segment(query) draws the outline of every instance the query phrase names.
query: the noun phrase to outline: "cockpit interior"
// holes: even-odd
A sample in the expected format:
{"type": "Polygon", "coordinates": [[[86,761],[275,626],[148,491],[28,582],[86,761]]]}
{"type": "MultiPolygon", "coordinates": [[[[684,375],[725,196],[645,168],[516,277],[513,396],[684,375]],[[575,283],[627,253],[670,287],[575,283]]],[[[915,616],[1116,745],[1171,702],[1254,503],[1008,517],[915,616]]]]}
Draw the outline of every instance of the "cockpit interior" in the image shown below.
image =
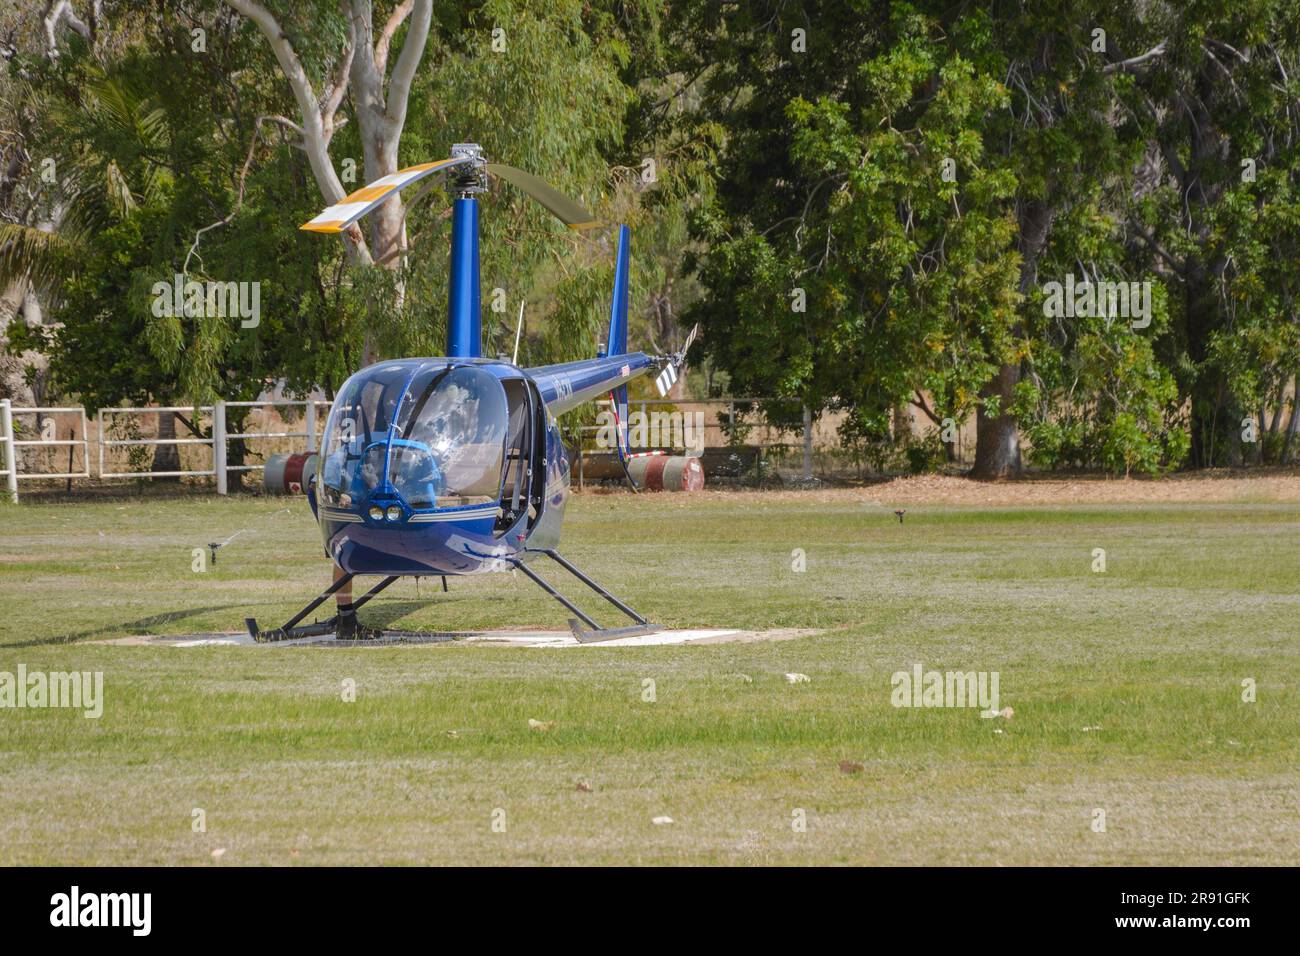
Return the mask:
{"type": "Polygon", "coordinates": [[[529,528],[540,517],[545,491],[545,410],[532,382],[521,375],[499,375],[500,366],[489,371],[482,362],[416,361],[381,363],[349,379],[334,402],[322,445],[321,498],[327,506],[355,511],[374,520],[403,521],[415,515],[496,505],[495,532],[503,535],[526,516],[529,528]]]}

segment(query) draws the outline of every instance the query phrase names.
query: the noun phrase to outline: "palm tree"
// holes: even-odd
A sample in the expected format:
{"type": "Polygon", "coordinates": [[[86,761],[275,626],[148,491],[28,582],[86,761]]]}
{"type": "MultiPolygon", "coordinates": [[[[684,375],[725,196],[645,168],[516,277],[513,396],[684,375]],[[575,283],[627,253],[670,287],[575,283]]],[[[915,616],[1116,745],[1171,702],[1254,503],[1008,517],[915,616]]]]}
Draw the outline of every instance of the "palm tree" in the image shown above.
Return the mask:
{"type": "MultiPolygon", "coordinates": [[[[111,223],[124,220],[142,206],[158,199],[171,174],[165,164],[170,138],[165,112],[149,97],[99,66],[92,67],[80,101],[72,105],[56,100],[39,100],[30,84],[20,78],[10,82],[13,110],[39,108],[45,116],[44,127],[57,131],[41,145],[45,157],[36,169],[26,169],[25,194],[34,199],[20,212],[7,203],[10,218],[0,222],[0,287],[7,299],[21,302],[35,296],[50,313],[57,308],[62,284],[77,271],[84,252],[96,233],[111,223]]],[[[179,457],[176,445],[159,445],[152,466],[155,471],[179,471],[179,457]]],[[[27,153],[20,145],[14,152],[5,181],[17,185],[27,153]]],[[[159,438],[176,437],[174,416],[162,415],[159,422],[159,438]]]]}

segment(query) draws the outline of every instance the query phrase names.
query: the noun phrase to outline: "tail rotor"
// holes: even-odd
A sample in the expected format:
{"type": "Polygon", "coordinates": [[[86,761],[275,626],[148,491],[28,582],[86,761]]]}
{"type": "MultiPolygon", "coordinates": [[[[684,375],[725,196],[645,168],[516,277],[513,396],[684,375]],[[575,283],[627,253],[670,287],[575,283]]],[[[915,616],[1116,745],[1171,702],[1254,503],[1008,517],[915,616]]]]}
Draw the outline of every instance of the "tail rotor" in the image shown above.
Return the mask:
{"type": "Polygon", "coordinates": [[[686,365],[686,357],[699,331],[698,322],[689,333],[681,349],[665,358],[663,368],[656,380],[656,387],[661,398],[667,395],[680,376],[686,365]]]}

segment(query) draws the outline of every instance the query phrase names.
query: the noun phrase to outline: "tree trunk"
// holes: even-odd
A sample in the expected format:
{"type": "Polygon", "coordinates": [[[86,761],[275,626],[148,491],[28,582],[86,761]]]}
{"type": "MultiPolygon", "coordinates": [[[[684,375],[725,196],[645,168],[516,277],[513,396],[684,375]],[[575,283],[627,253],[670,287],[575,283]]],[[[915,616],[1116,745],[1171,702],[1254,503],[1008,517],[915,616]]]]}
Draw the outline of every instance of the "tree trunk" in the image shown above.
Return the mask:
{"type": "Polygon", "coordinates": [[[1000,414],[994,417],[987,415],[982,406],[977,408],[976,425],[976,452],[971,477],[986,480],[1021,477],[1023,470],[1018,424],[1014,416],[1007,411],[1012,402],[1015,385],[1020,381],[1021,373],[1019,366],[1003,365],[994,379],[981,390],[981,399],[995,396],[1000,399],[1000,414]]]}
{"type": "Polygon", "coordinates": [[[1266,409],[1261,404],[1256,411],[1256,440],[1251,449],[1251,462],[1256,465],[1263,465],[1265,448],[1269,435],[1264,425],[1266,409]]]}
{"type": "MultiPolygon", "coordinates": [[[[156,445],[151,468],[152,472],[172,472],[181,470],[179,451],[179,446],[174,444],[156,445]]],[[[158,415],[157,438],[161,440],[172,440],[177,437],[175,413],[166,412],[158,415]]],[[[177,477],[155,479],[157,480],[178,481],[177,477]]]]}
{"type": "MultiPolygon", "coordinates": [[[[981,398],[997,397],[999,401],[999,415],[987,416],[982,405],[977,409],[975,462],[970,477],[986,480],[1021,477],[1023,470],[1018,424],[1014,415],[1009,412],[1022,372],[1020,365],[1004,364],[980,392],[981,398]]],[[[1022,260],[1018,289],[1026,297],[1037,283],[1037,262],[1046,244],[1056,209],[1051,204],[1038,200],[1023,202],[1018,209],[1018,245],[1022,260]]]]}
{"type": "Polygon", "coordinates": [[[912,437],[912,415],[908,403],[904,402],[894,408],[893,413],[893,424],[894,440],[896,444],[904,444],[910,441],[912,437]]]}
{"type": "Polygon", "coordinates": [[[227,483],[228,493],[235,493],[245,491],[244,479],[247,472],[240,470],[231,470],[246,463],[248,448],[247,442],[243,439],[231,439],[228,444],[227,457],[227,483]]]}
{"type": "Polygon", "coordinates": [[[1207,59],[1197,77],[1197,93],[1184,108],[1191,148],[1186,173],[1179,179],[1188,208],[1186,228],[1201,241],[1189,255],[1185,271],[1187,352],[1196,370],[1191,390],[1191,466],[1199,468],[1240,461],[1240,415],[1223,370],[1210,365],[1210,336],[1225,323],[1216,287],[1228,262],[1222,254],[1208,261],[1202,253],[1209,241],[1211,210],[1225,189],[1217,173],[1228,156],[1229,141],[1204,105],[1213,99],[1217,68],[1207,59]]]}
{"type": "MultiPolygon", "coordinates": [[[[370,215],[370,250],[376,265],[393,272],[401,269],[406,248],[404,213],[404,205],[399,195],[395,194],[370,215]]],[[[367,182],[371,182],[398,171],[396,138],[388,136],[381,122],[375,122],[372,127],[373,133],[366,139],[374,146],[365,150],[365,166],[367,182]]],[[[372,308],[372,318],[368,321],[363,347],[362,366],[367,366],[383,359],[375,342],[375,321],[372,308]]],[[[398,278],[392,305],[393,311],[400,311],[403,305],[405,290],[403,281],[398,278]]],[[[362,123],[363,129],[372,123],[362,123]]]]}
{"type": "MultiPolygon", "coordinates": [[[[389,80],[385,81],[390,33],[385,32],[377,42],[372,21],[373,11],[368,0],[352,0],[352,20],[355,31],[355,51],[350,64],[351,93],[361,137],[367,183],[397,172],[400,141],[406,117],[410,89],[427,40],[431,22],[431,3],[426,1],[413,5],[407,36],[389,80]]],[[[399,271],[406,248],[404,208],[400,198],[396,194],[370,215],[370,254],[373,261],[390,270],[399,271]]],[[[373,319],[368,325],[364,346],[363,365],[379,360],[374,340],[373,319]]],[[[394,293],[393,308],[400,311],[404,302],[405,286],[399,277],[394,293]]]]}
{"type": "Polygon", "coordinates": [[[30,350],[17,354],[9,354],[4,351],[7,328],[12,321],[20,321],[29,327],[43,325],[43,311],[37,297],[26,280],[20,280],[11,284],[0,293],[0,398],[9,398],[15,406],[45,405],[45,386],[48,375],[48,358],[40,353],[30,350]]]}
{"type": "Polygon", "coordinates": [[[1296,374],[1292,380],[1293,386],[1291,411],[1286,432],[1283,447],[1278,459],[1284,464],[1290,464],[1292,457],[1292,453],[1297,433],[1300,429],[1300,374],[1296,374]]]}
{"type": "Polygon", "coordinates": [[[1211,279],[1204,264],[1194,260],[1188,266],[1185,305],[1188,355],[1196,370],[1189,392],[1191,440],[1189,464],[1191,468],[1206,468],[1229,463],[1240,454],[1240,416],[1233,422],[1233,401],[1222,371],[1209,365],[1209,339],[1218,322],[1218,304],[1211,279]]]}
{"type": "MultiPolygon", "coordinates": [[[[1283,417],[1285,406],[1286,380],[1284,376],[1277,392],[1277,396],[1267,433],[1270,438],[1275,438],[1278,434],[1283,417]]],[[[1263,414],[1263,408],[1260,413],[1263,414]]]]}
{"type": "MultiPolygon", "coordinates": [[[[345,192],[329,157],[329,145],[336,129],[335,112],[349,94],[361,134],[367,183],[396,171],[399,144],[407,113],[410,91],[429,36],[432,14],[432,0],[414,0],[396,5],[376,35],[372,0],[352,0],[342,5],[349,21],[349,38],[319,96],[290,38],[266,5],[258,0],[226,0],[227,4],[257,25],[268,41],[299,108],[300,124],[278,117],[301,134],[303,148],[323,197],[332,204],[344,198],[345,192]],[[387,68],[391,41],[403,23],[407,31],[390,77],[387,68]]],[[[378,244],[372,251],[359,228],[350,228],[342,233],[350,265],[367,267],[406,245],[400,200],[395,198],[376,211],[370,229],[378,244]]],[[[363,364],[370,364],[376,357],[373,322],[366,329],[363,364]]],[[[400,255],[394,255],[384,263],[395,270],[400,263],[400,255]]],[[[399,285],[398,304],[404,291],[399,285]]]]}

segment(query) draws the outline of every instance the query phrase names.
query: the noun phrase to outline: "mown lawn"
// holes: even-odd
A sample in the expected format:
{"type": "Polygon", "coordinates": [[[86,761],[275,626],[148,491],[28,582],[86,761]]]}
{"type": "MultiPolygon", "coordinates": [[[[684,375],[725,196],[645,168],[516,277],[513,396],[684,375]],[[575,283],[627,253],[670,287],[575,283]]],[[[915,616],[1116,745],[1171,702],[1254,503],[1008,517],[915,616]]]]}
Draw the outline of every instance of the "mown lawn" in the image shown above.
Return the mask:
{"type": "MultiPolygon", "coordinates": [[[[671,626],[823,629],[815,636],[752,643],[564,650],[463,645],[379,648],[129,647],[96,643],[112,637],[238,629],[245,615],[277,623],[329,580],[317,532],[301,499],[132,498],[0,507],[0,671],[103,671],[106,703],[98,721],[67,710],[0,710],[0,863],[215,863],[319,863],[1297,863],[1300,850],[1300,504],[1055,506],[1009,509],[908,506],[904,524],[864,493],[831,495],[579,495],[571,506],[565,552],[653,620],[671,626]],[[982,719],[976,709],[910,709],[891,706],[891,675],[921,662],[926,670],[997,671],[1006,718],[982,719]],[[192,571],[192,549],[240,532],[205,573],[192,571]],[[1106,573],[1093,573],[1094,548],[1106,549],[1106,573]],[[804,549],[806,572],[792,570],[793,550],[804,549]],[[1242,701],[1244,680],[1254,680],[1257,700],[1242,701]]],[[[510,626],[564,627],[565,613],[526,580],[498,575],[452,582],[445,596],[434,582],[401,582],[367,609],[371,623],[452,630],[510,626]]]]}

